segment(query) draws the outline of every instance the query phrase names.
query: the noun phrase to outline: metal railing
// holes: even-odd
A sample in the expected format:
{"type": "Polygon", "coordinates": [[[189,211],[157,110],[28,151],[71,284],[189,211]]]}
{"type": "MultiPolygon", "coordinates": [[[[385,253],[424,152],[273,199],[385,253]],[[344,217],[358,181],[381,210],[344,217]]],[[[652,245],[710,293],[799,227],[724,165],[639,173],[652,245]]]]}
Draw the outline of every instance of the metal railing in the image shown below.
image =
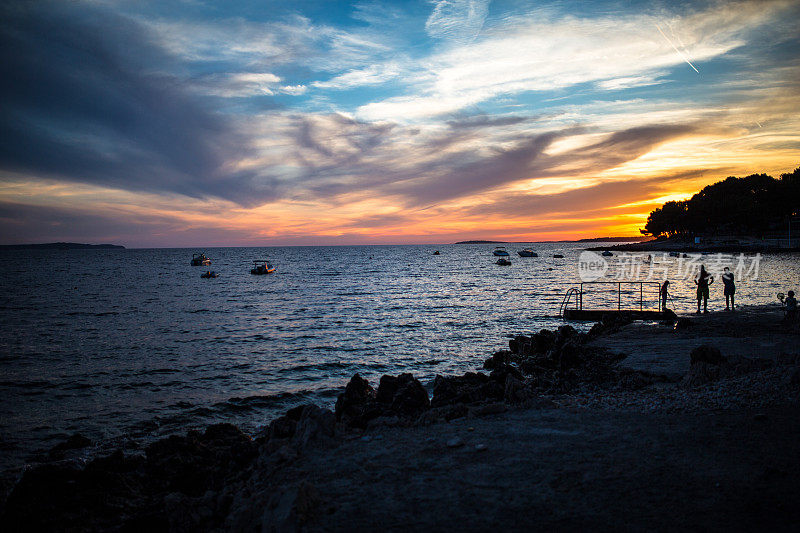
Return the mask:
{"type": "MultiPolygon", "coordinates": [[[[626,296],[631,295],[631,289],[627,289],[623,291],[623,286],[638,286],[638,307],[640,311],[645,310],[645,287],[651,288],[655,290],[655,299],[657,303],[657,309],[659,312],[663,311],[660,290],[662,285],[658,282],[626,281],[595,281],[591,282],[581,282],[579,287],[572,287],[568,289],[562,301],[559,311],[560,316],[563,316],[565,310],[568,309],[574,298],[574,309],[579,310],[584,310],[584,295],[591,292],[586,290],[584,286],[597,285],[616,285],[616,295],[617,311],[623,311],[623,292],[625,292],[626,296]]],[[[627,305],[624,310],[631,310],[627,305]]],[[[635,288],[632,293],[635,295],[635,288]]]]}

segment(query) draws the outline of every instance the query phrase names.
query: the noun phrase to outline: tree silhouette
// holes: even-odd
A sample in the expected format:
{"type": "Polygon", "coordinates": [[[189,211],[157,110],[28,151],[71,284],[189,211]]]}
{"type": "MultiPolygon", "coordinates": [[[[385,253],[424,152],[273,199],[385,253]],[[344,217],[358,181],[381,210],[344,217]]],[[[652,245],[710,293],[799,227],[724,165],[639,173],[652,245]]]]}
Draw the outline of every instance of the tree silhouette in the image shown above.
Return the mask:
{"type": "Polygon", "coordinates": [[[641,233],[658,238],[684,236],[698,233],[709,234],[746,234],[760,237],[772,230],[782,228],[788,217],[800,210],[800,166],[792,172],[783,174],[778,180],[766,174],[754,174],[741,178],[732,176],[703,188],[690,199],[683,201],[670,201],[651,212],[641,233]]]}

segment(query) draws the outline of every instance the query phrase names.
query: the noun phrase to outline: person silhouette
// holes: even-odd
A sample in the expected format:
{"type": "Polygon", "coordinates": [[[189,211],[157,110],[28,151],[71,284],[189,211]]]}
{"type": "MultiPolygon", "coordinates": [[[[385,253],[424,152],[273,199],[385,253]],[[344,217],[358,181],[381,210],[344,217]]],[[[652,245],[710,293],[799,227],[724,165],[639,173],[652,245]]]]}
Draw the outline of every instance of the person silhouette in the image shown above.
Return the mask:
{"type": "Polygon", "coordinates": [[[785,308],[786,313],[785,318],[786,322],[791,323],[795,323],[798,319],[798,304],[795,295],[794,291],[789,290],[787,298],[783,301],[785,308]]]}
{"type": "Polygon", "coordinates": [[[663,312],[667,309],[668,287],[670,283],[668,280],[665,280],[660,289],[660,295],[662,304],[661,306],[663,312]]]}
{"type": "Polygon", "coordinates": [[[701,265],[700,272],[693,282],[697,285],[697,309],[696,314],[701,314],[701,302],[703,305],[703,311],[706,315],[708,313],[707,306],[709,295],[709,286],[713,284],[714,278],[706,270],[704,265],[701,265]]]}
{"type": "Polygon", "coordinates": [[[729,267],[725,267],[721,277],[724,287],[724,293],[726,301],[726,310],[735,310],[734,302],[736,289],[735,285],[734,276],[729,267]]]}

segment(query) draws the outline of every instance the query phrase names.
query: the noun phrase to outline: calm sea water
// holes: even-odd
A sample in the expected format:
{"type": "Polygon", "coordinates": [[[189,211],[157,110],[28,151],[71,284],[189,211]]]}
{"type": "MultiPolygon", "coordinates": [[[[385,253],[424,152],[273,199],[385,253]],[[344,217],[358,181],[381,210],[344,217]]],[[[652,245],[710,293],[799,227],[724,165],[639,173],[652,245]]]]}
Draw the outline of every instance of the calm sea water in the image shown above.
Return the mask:
{"type": "MultiPolygon", "coordinates": [[[[513,266],[495,265],[491,245],[228,248],[205,249],[214,262],[210,267],[190,267],[191,249],[0,251],[0,443],[4,468],[24,460],[33,451],[45,449],[75,431],[97,440],[161,435],[224,420],[254,430],[291,406],[310,401],[331,406],[346,381],[357,371],[375,383],[380,374],[410,372],[428,384],[436,374],[455,374],[474,369],[494,351],[507,346],[507,336],[562,324],[557,315],[565,290],[578,279],[578,258],[585,245],[570,243],[530,244],[541,254],[538,258],[517,258],[515,251],[527,245],[509,245],[513,266]],[[255,277],[249,273],[251,259],[269,258],[277,268],[276,274],[255,277]],[[200,279],[200,274],[210,268],[221,274],[217,279],[200,279]]],[[[800,269],[792,256],[772,255],[761,259],[758,280],[740,281],[737,295],[741,303],[774,302],[776,292],[798,287],[800,269]]],[[[693,306],[691,281],[675,281],[672,290],[677,310],[689,311],[693,306]]],[[[656,259],[674,280],[680,265],[675,258],[656,259]]],[[[625,295],[637,307],[640,294],[637,287],[625,295]]],[[[655,304],[655,292],[643,295],[645,306],[655,304]]],[[[608,278],[625,265],[612,265],[608,278]]]]}

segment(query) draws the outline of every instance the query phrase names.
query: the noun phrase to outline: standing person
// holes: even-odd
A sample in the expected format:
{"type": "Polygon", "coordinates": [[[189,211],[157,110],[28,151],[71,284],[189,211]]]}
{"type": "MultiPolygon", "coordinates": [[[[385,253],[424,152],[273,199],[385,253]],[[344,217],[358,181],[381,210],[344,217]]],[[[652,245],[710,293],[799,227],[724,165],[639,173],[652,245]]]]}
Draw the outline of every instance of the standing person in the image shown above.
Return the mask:
{"type": "Polygon", "coordinates": [[[788,297],[784,301],[785,309],[786,313],[785,320],[790,323],[794,323],[798,318],[798,306],[797,301],[795,297],[795,294],[792,290],[788,291],[788,297]]]}
{"type": "Polygon", "coordinates": [[[669,281],[665,280],[660,289],[660,295],[662,304],[661,307],[662,311],[665,311],[667,309],[667,305],[668,291],[669,281]]]}
{"type": "Polygon", "coordinates": [[[726,311],[735,310],[734,299],[736,289],[734,280],[734,276],[729,267],[725,267],[721,278],[724,285],[724,293],[726,301],[726,311]]]}
{"type": "Polygon", "coordinates": [[[709,294],[709,286],[713,283],[714,279],[706,270],[704,265],[701,265],[700,272],[694,281],[697,286],[697,304],[698,306],[696,314],[701,314],[701,302],[703,303],[704,313],[708,314],[707,305],[709,294]]]}

